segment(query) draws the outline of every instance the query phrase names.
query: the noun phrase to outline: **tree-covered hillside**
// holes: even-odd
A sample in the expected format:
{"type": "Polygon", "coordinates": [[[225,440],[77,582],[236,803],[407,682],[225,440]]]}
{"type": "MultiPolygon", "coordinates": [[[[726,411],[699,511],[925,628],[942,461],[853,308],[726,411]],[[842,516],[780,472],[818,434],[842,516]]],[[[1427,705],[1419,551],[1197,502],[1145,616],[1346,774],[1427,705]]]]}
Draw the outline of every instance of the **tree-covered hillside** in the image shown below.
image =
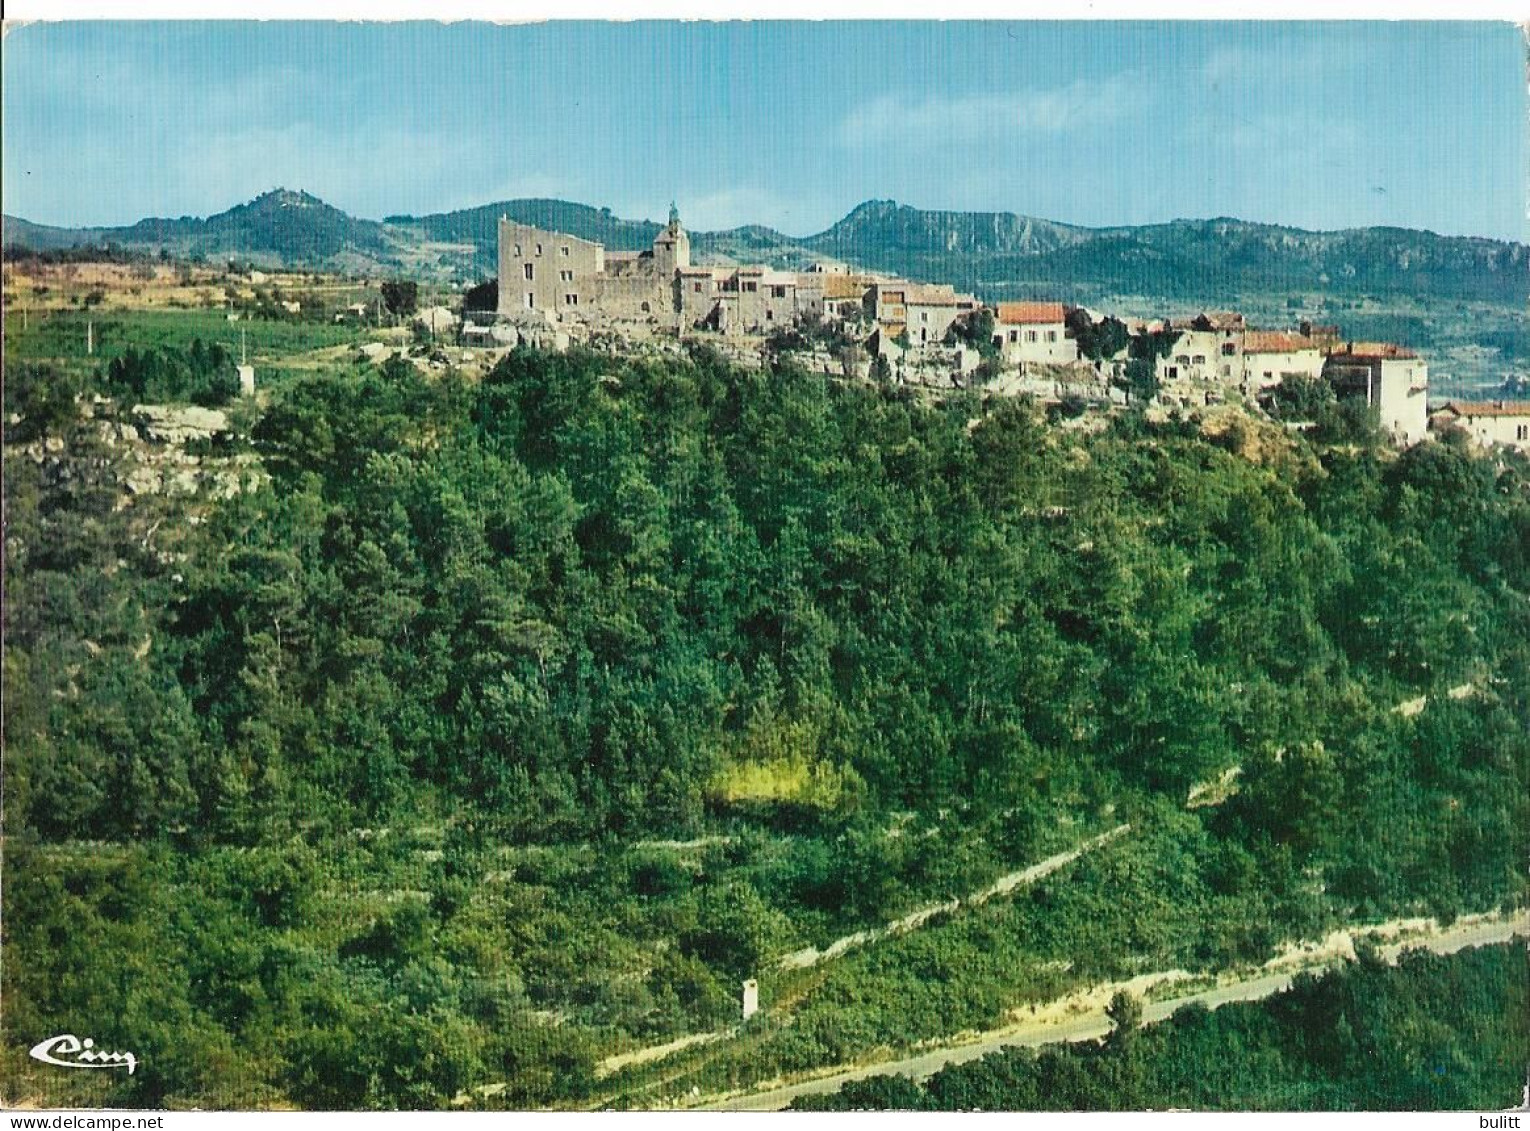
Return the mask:
{"type": "Polygon", "coordinates": [[[564,233],[601,243],[611,250],[645,250],[651,247],[662,225],[648,220],[626,220],[615,216],[609,208],[597,209],[586,205],[547,199],[516,199],[453,212],[414,217],[405,215],[387,217],[386,224],[433,240],[474,243],[487,270],[495,270],[499,220],[502,216],[523,224],[564,233]]]}
{"type": "Polygon", "coordinates": [[[201,461],[255,454],[271,482],[224,499],[129,494],[131,460],[107,371],[75,386],[41,363],[7,371],[6,829],[3,1099],[128,1105],[368,1107],[643,1105],[669,1084],[596,1069],[607,1056],[732,1024],[741,977],[762,979],[763,1023],[695,1052],[697,1081],[736,1085],[990,1022],[1030,995],[1169,963],[1207,969],[1266,958],[1279,942],[1353,919],[1487,910],[1521,900],[1530,815],[1530,472],[1435,443],[1397,454],[1355,419],[1306,439],[1251,421],[1218,433],[1121,414],[1100,431],[1055,427],[1026,402],[940,399],[781,369],[740,372],[701,348],[661,359],[514,351],[481,382],[342,360],[284,384],[201,461]],[[777,970],[781,955],[974,888],[1127,820],[1133,831],[1056,881],[800,976],[777,970]],[[98,1041],[139,1054],[137,1074],[54,1073],[24,1057],[36,1040],[89,1025],[98,1041]],[[1242,776],[1223,803],[1185,807],[1191,789],[1238,766],[1242,776]]]}

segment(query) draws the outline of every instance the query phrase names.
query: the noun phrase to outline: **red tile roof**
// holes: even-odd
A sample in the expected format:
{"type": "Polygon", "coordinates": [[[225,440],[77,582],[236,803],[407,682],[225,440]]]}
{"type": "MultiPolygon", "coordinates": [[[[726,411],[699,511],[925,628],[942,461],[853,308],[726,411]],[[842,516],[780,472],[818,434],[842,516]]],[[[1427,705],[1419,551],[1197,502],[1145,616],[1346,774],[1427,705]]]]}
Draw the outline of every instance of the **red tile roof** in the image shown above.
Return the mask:
{"type": "Polygon", "coordinates": [[[997,321],[1002,324],[1014,325],[1063,323],[1065,319],[1064,303],[1059,302],[1000,302],[998,306],[997,321]]]}
{"type": "Polygon", "coordinates": [[[1448,402],[1436,411],[1452,411],[1461,416],[1474,417],[1514,417],[1523,416],[1530,417],[1530,401],[1500,401],[1485,402],[1455,401],[1448,402]]]}
{"type": "Polygon", "coordinates": [[[1243,348],[1245,353],[1291,353],[1306,350],[1318,350],[1319,342],[1312,338],[1297,334],[1273,331],[1248,331],[1245,335],[1243,348]]]}
{"type": "Polygon", "coordinates": [[[1391,343],[1359,341],[1346,343],[1336,346],[1330,350],[1330,356],[1343,357],[1351,357],[1367,360],[1403,360],[1416,358],[1416,353],[1408,348],[1391,343]]]}

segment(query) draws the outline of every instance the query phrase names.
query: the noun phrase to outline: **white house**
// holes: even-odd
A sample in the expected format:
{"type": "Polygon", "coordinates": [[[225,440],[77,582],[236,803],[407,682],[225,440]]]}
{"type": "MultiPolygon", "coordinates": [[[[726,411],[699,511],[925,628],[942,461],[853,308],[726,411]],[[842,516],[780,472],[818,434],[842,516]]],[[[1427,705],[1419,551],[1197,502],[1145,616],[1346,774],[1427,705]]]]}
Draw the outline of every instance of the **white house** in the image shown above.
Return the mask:
{"type": "Polygon", "coordinates": [[[1530,401],[1515,401],[1498,400],[1489,402],[1449,401],[1430,415],[1429,426],[1433,431],[1452,426],[1462,429],[1478,444],[1485,447],[1498,445],[1530,453],[1530,401]]]}
{"type": "Polygon", "coordinates": [[[994,341],[1006,363],[1013,364],[1025,362],[1062,363],[1077,361],[1079,357],[1077,344],[1066,332],[1064,303],[1058,302],[1002,302],[997,305],[994,335],[994,341]]]}
{"type": "Polygon", "coordinates": [[[1319,340],[1304,335],[1273,331],[1248,330],[1243,337],[1243,382],[1246,393],[1255,394],[1278,384],[1287,377],[1297,377],[1315,380],[1322,378],[1325,361],[1324,353],[1319,340]]]}
{"type": "Polygon", "coordinates": [[[1381,426],[1390,432],[1400,444],[1413,444],[1425,438],[1429,423],[1427,407],[1428,367],[1412,350],[1389,343],[1369,342],[1351,342],[1330,351],[1322,375],[1333,385],[1337,396],[1364,396],[1367,404],[1377,409],[1381,426]]]}

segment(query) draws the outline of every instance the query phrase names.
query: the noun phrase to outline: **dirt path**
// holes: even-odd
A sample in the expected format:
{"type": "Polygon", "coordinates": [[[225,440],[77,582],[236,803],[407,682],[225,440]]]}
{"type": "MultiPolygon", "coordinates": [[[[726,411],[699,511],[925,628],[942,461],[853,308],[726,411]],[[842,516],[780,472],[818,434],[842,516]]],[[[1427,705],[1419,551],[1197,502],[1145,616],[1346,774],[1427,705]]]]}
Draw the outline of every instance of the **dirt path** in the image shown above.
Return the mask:
{"type": "MultiPolygon", "coordinates": [[[[813,1079],[757,1092],[698,1101],[694,1106],[710,1110],[766,1111],[783,1109],[799,1096],[834,1092],[847,1082],[878,1075],[903,1075],[920,1081],[949,1065],[972,1061],[1006,1046],[1031,1046],[1099,1038],[1110,1030],[1104,1010],[1111,995],[1118,989],[1142,990],[1189,976],[1175,971],[1094,988],[1021,1015],[1021,1021],[970,1040],[897,1060],[828,1072],[813,1079]]],[[[1530,935],[1530,917],[1522,912],[1512,917],[1493,914],[1464,917],[1446,929],[1422,920],[1404,920],[1332,933],[1319,943],[1288,947],[1257,974],[1234,978],[1216,986],[1144,1004],[1144,1023],[1160,1022],[1188,1003],[1199,1002],[1213,1008],[1229,1002],[1259,1000],[1287,988],[1296,972],[1322,969],[1352,955],[1355,936],[1395,939],[1381,946],[1381,953],[1392,962],[1402,950],[1420,946],[1441,955],[1530,935]]]]}
{"type": "Polygon", "coordinates": [[[881,927],[861,931],[837,939],[822,951],[809,947],[784,955],[779,962],[779,969],[786,970],[808,968],[840,956],[852,948],[920,928],[937,914],[954,912],[963,906],[974,906],[1000,895],[1004,895],[1059,870],[1086,853],[1104,845],[1129,831],[1130,824],[1122,824],[1071,849],[1051,856],[1038,863],[1001,877],[988,887],[965,897],[923,907],[881,927]]]}
{"type": "MultiPolygon", "coordinates": [[[[879,928],[866,930],[839,938],[822,951],[811,947],[788,954],[779,961],[779,970],[807,968],[838,957],[854,947],[920,928],[939,912],[953,912],[964,906],[976,906],[1056,872],[1086,853],[1104,845],[1129,831],[1130,824],[1124,824],[1037,863],[1003,876],[987,887],[964,897],[918,909],[879,928]]],[[[688,1035],[661,1045],[645,1047],[606,1057],[596,1068],[596,1079],[603,1079],[625,1068],[664,1059],[672,1054],[697,1045],[711,1043],[736,1034],[737,1026],[724,1029],[688,1035]]],[[[687,842],[642,842],[649,847],[688,848],[728,842],[726,837],[709,837],[687,842]]]]}

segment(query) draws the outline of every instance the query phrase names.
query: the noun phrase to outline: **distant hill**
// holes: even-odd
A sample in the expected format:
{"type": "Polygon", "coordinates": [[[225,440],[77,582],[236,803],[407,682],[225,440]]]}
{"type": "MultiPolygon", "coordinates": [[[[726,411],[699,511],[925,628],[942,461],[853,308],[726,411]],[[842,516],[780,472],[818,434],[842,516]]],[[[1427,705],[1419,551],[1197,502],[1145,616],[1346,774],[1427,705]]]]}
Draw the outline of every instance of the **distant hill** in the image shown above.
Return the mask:
{"type": "Polygon", "coordinates": [[[371,262],[382,263],[397,258],[398,243],[379,222],[354,218],[305,192],[275,190],[212,217],[148,218],[127,227],[80,229],[47,228],[8,216],[4,217],[4,242],[41,251],[112,244],[127,250],[154,251],[162,249],[175,256],[236,257],[274,266],[364,266],[371,262]]]}
{"type": "Polygon", "coordinates": [[[494,248],[497,243],[497,223],[502,215],[523,224],[561,232],[602,243],[613,250],[640,250],[650,247],[662,225],[651,221],[631,221],[616,217],[609,208],[597,209],[586,205],[546,199],[517,199],[454,212],[415,217],[405,215],[388,217],[383,223],[401,232],[411,232],[433,241],[475,244],[481,252],[488,250],[488,264],[492,270],[494,248]]]}
{"type": "Polygon", "coordinates": [[[1530,249],[1522,244],[1393,228],[1368,228],[1319,233],[1230,219],[1180,220],[1153,226],[1089,229],[1009,214],[926,211],[875,200],[861,205],[830,229],[800,242],[821,254],[919,278],[943,280],[990,297],[1032,291],[1081,302],[1105,293],[1207,301],[1242,293],[1275,291],[1392,295],[1523,303],[1530,295],[1530,249]]]}
{"type": "MultiPolygon", "coordinates": [[[[1182,303],[1217,303],[1280,293],[1318,293],[1334,296],[1407,296],[1420,301],[1484,301],[1522,308],[1530,298],[1530,249],[1523,244],[1392,228],[1316,232],[1231,219],[1183,220],[1148,226],[1092,229],[1008,213],[919,210],[889,201],[867,201],[823,233],[796,238],[759,225],[691,234],[697,257],[798,266],[825,257],[925,280],[947,282],[990,299],[1033,295],[1088,303],[1123,294],[1182,303]]],[[[3,242],[43,251],[111,243],[128,250],[242,259],[275,266],[328,267],[370,273],[409,271],[445,279],[480,279],[495,271],[496,222],[500,216],[602,242],[616,251],[649,247],[660,224],[617,217],[609,210],[559,200],[524,199],[423,216],[392,215],[382,222],[355,218],[307,193],[277,190],[209,218],[146,219],[129,227],[64,230],[4,216],[3,242]]]]}

